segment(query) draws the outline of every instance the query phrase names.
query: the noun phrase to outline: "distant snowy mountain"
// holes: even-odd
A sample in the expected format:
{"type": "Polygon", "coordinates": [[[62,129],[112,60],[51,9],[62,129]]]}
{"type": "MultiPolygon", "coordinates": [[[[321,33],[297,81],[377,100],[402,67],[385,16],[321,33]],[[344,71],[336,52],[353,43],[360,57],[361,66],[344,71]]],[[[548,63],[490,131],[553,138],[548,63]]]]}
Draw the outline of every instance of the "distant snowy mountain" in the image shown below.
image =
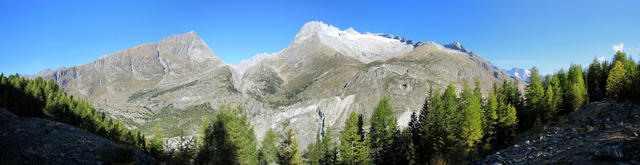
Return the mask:
{"type": "Polygon", "coordinates": [[[509,70],[505,70],[507,74],[512,75],[510,76],[519,78],[524,81],[527,82],[529,81],[529,77],[531,73],[530,70],[519,68],[513,68],[509,70]]]}

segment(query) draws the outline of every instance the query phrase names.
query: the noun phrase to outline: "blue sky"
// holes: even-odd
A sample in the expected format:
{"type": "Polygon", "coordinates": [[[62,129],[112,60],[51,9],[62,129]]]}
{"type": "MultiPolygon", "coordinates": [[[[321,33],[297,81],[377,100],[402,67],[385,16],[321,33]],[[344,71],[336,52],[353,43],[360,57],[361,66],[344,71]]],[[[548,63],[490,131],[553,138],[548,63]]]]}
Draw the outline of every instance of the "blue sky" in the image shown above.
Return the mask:
{"type": "Polygon", "coordinates": [[[521,67],[526,69],[536,65],[545,75],[573,63],[587,65],[596,57],[612,58],[614,45],[623,44],[623,50],[638,60],[640,51],[640,1],[625,0],[571,1],[542,0],[538,1],[417,1],[272,1],[202,1],[56,1],[0,0],[0,72],[30,74],[36,73],[45,68],[80,65],[91,62],[104,55],[145,43],[157,42],[170,35],[195,31],[212,48],[216,55],[228,63],[235,64],[256,54],[275,52],[287,47],[304,23],[314,20],[321,21],[343,29],[351,27],[360,32],[387,33],[406,37],[415,41],[434,41],[438,43],[460,42],[468,48],[501,68],[521,67]]]}

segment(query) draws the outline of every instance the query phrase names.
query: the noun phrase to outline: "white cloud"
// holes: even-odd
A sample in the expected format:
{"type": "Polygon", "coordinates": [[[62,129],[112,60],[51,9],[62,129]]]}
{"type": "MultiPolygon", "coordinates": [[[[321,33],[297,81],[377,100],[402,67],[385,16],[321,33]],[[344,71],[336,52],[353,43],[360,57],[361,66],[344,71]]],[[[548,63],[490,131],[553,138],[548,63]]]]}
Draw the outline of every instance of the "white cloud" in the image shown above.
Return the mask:
{"type": "Polygon", "coordinates": [[[625,44],[621,43],[617,45],[613,45],[612,48],[615,52],[622,51],[623,51],[624,47],[624,45],[625,44]]]}
{"type": "Polygon", "coordinates": [[[599,56],[601,57],[597,57],[597,60],[600,62],[602,62],[606,60],[605,56],[599,56]]]}

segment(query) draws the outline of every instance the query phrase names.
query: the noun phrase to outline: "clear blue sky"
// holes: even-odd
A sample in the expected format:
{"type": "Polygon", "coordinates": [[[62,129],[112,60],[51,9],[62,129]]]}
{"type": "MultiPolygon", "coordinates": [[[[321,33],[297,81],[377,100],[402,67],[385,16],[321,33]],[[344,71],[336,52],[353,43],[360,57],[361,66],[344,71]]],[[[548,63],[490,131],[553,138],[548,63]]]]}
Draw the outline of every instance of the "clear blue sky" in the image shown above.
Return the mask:
{"type": "Polygon", "coordinates": [[[344,29],[352,27],[361,32],[389,33],[417,41],[433,41],[440,43],[459,42],[501,68],[538,66],[542,73],[549,73],[574,63],[586,65],[596,57],[604,56],[609,60],[614,53],[612,46],[624,43],[624,51],[638,60],[640,52],[640,1],[629,0],[575,1],[538,0],[534,1],[444,1],[328,1],[324,0],[298,1],[135,1],[60,1],[0,0],[0,72],[30,74],[36,73],[45,68],[55,69],[62,66],[80,65],[91,62],[103,55],[133,47],[139,44],[157,42],[172,34],[185,33],[192,30],[196,31],[221,59],[228,63],[235,64],[258,53],[279,51],[288,45],[305,22],[316,20],[344,29]]]}

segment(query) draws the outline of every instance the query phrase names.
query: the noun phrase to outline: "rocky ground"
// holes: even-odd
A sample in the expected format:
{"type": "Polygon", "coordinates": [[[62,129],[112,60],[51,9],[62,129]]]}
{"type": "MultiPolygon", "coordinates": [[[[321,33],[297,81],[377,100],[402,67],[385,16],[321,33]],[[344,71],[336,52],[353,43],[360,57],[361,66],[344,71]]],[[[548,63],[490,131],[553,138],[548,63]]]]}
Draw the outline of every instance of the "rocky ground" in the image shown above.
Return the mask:
{"type": "Polygon", "coordinates": [[[551,127],[543,133],[540,133],[536,136],[530,136],[518,143],[508,148],[499,151],[486,157],[480,164],[640,164],[640,106],[627,103],[618,103],[611,101],[602,101],[588,104],[582,108],[560,119],[560,124],[551,127]]]}
{"type": "Polygon", "coordinates": [[[99,136],[87,132],[78,128],[64,124],[44,119],[36,118],[19,118],[4,108],[0,108],[0,156],[1,164],[153,164],[154,158],[140,151],[133,148],[124,146],[99,136]]]}

